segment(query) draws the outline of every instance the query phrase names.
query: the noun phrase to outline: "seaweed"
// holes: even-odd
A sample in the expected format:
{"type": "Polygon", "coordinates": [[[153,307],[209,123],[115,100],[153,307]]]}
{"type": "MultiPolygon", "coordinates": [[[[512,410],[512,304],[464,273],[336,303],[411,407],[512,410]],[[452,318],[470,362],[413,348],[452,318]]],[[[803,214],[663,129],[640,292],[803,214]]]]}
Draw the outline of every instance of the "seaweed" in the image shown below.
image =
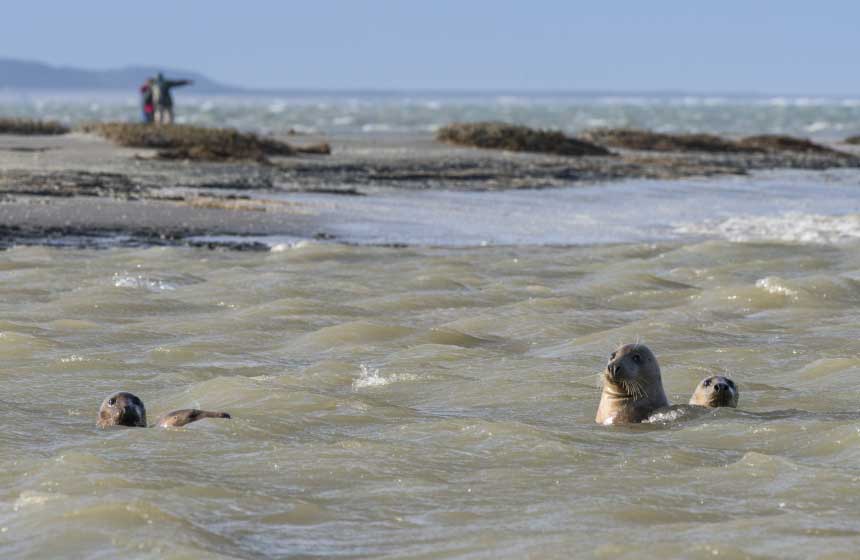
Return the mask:
{"type": "Polygon", "coordinates": [[[843,152],[812,142],[807,139],[783,135],[764,134],[745,137],[739,140],[735,140],[710,134],[696,133],[683,133],[677,134],[661,133],[645,130],[625,128],[599,128],[585,131],[580,137],[595,143],[616,148],[645,151],[680,152],[735,153],[757,154],[787,152],[817,154],[844,155],[843,152]]]}
{"type": "Polygon", "coordinates": [[[68,127],[57,121],[46,121],[33,119],[19,118],[0,118],[0,134],[25,135],[59,135],[68,133],[70,131],[68,127]]]}
{"type": "Polygon", "coordinates": [[[489,149],[541,153],[569,156],[602,156],[613,155],[606,148],[584,141],[569,137],[558,131],[532,129],[528,127],[498,122],[478,122],[474,123],[453,123],[439,129],[435,135],[438,141],[459,145],[489,149]]]}
{"type": "Polygon", "coordinates": [[[240,132],[231,128],[213,128],[185,125],[169,125],[157,126],[140,123],[130,123],[111,122],[107,123],[89,123],[81,125],[80,130],[100,135],[121,146],[157,149],[157,157],[164,159],[186,159],[198,161],[247,161],[268,162],[268,156],[290,156],[303,151],[284,142],[250,133],[240,132]]]}
{"type": "Polygon", "coordinates": [[[625,128],[599,128],[584,131],[580,137],[596,144],[618,148],[646,151],[675,151],[684,152],[689,151],[725,153],[732,153],[756,151],[760,150],[740,146],[735,142],[712,134],[669,134],[637,129],[625,128]]]}
{"type": "Polygon", "coordinates": [[[807,139],[794,137],[785,135],[757,135],[743,138],[738,143],[738,145],[767,152],[790,152],[841,155],[844,153],[813,142],[807,139]]]}

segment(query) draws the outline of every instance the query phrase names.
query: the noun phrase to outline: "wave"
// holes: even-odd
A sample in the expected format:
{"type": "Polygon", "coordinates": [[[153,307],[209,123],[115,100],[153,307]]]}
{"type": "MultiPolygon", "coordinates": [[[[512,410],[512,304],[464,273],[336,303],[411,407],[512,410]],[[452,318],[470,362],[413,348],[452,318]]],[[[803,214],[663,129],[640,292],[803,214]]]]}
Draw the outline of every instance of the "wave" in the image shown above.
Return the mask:
{"type": "Polygon", "coordinates": [[[795,243],[833,244],[854,241],[860,238],[860,214],[836,215],[808,214],[797,212],[789,212],[775,216],[737,216],[719,221],[682,224],[675,229],[679,233],[689,235],[716,236],[737,242],[764,241],[775,241],[795,243]]]}

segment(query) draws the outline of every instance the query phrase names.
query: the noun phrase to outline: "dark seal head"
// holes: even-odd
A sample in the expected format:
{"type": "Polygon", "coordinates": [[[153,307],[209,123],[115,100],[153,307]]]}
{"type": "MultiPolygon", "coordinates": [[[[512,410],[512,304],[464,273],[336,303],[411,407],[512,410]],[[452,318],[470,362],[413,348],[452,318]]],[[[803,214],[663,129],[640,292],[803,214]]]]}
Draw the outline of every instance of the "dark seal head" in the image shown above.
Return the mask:
{"type": "Polygon", "coordinates": [[[649,348],[641,344],[630,344],[622,346],[612,353],[603,375],[603,388],[595,422],[606,425],[642,422],[658,409],[669,405],[662,383],[660,368],[656,358],[649,348]]]}
{"type": "Polygon", "coordinates": [[[689,402],[690,405],[696,405],[715,408],[716,407],[737,407],[739,396],[739,390],[736,384],[729,378],[721,376],[712,376],[702,380],[698,385],[689,402]]]}
{"type": "Polygon", "coordinates": [[[112,426],[146,427],[146,413],[144,405],[141,399],[131,393],[125,392],[118,392],[106,398],[101,405],[98,414],[97,426],[101,428],[112,426]]]}

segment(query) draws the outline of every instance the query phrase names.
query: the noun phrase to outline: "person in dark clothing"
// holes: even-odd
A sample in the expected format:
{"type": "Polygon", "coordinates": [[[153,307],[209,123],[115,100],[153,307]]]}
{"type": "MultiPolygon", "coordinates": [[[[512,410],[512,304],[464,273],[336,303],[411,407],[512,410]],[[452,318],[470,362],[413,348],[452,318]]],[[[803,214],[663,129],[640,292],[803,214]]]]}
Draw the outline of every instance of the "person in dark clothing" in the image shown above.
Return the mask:
{"type": "Polygon", "coordinates": [[[159,73],[151,86],[155,111],[154,117],[157,124],[172,124],[174,119],[173,108],[173,101],[170,90],[174,87],[178,87],[192,84],[192,80],[165,80],[163,74],[159,73]]]}
{"type": "Polygon", "coordinates": [[[152,86],[153,79],[149,77],[140,88],[142,112],[142,119],[143,123],[148,124],[153,123],[154,119],[154,110],[152,86]]]}

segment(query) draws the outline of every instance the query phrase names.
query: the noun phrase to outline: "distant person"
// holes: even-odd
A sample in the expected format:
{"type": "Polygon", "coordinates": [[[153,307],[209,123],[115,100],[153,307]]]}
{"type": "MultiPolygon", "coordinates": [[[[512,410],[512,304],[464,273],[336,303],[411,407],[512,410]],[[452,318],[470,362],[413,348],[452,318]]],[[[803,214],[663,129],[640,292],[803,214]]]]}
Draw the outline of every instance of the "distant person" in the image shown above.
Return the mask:
{"type": "Polygon", "coordinates": [[[150,124],[154,122],[154,112],[153,93],[152,86],[154,82],[154,78],[148,78],[140,88],[141,97],[142,119],[143,123],[150,124]]]}
{"type": "Polygon", "coordinates": [[[159,73],[151,86],[155,111],[154,116],[156,124],[172,124],[174,120],[173,107],[173,102],[170,90],[174,87],[178,87],[194,83],[190,80],[166,80],[161,72],[159,73]]]}

